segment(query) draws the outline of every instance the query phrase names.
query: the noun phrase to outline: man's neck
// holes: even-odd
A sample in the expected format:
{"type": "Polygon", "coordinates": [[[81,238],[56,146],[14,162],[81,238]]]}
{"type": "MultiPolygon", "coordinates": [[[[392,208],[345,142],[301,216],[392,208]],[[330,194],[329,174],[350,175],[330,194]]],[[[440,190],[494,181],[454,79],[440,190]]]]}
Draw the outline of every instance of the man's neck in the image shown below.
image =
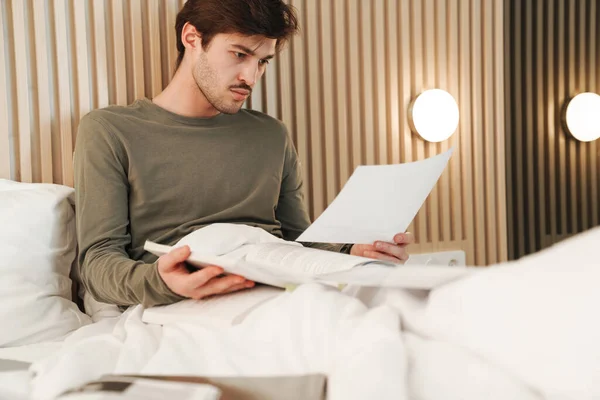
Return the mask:
{"type": "Polygon", "coordinates": [[[219,111],[214,108],[208,101],[198,87],[191,73],[183,71],[183,64],[177,71],[171,81],[163,91],[152,100],[155,104],[164,109],[171,112],[185,117],[204,118],[210,118],[219,114],[219,111]]]}

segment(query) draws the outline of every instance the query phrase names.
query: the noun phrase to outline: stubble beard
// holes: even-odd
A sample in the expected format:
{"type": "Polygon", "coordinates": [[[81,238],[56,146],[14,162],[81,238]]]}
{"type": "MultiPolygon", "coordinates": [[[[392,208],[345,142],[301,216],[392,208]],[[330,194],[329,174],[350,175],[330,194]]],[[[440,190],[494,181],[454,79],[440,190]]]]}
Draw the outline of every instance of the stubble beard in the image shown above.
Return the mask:
{"type": "Polygon", "coordinates": [[[211,105],[218,111],[225,114],[236,114],[241,108],[244,103],[237,102],[232,99],[225,99],[226,93],[219,95],[218,79],[216,71],[209,65],[205,55],[202,53],[196,66],[193,70],[193,76],[197,86],[200,91],[211,105]]]}

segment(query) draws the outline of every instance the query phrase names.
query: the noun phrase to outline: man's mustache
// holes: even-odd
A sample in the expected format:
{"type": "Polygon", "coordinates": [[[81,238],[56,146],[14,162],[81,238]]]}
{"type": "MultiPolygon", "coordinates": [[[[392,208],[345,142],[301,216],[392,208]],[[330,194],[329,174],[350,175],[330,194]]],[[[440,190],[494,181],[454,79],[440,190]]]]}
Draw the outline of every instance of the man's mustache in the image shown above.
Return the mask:
{"type": "Polygon", "coordinates": [[[246,84],[240,84],[242,85],[231,86],[230,89],[243,89],[249,91],[251,93],[253,89],[250,86],[246,84]]]}

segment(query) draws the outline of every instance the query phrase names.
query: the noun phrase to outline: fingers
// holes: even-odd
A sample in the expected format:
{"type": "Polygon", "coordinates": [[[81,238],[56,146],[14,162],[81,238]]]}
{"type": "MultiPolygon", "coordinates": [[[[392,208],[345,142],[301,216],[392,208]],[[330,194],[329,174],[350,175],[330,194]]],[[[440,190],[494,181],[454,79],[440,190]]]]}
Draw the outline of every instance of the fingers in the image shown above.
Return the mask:
{"type": "Polygon", "coordinates": [[[370,258],[393,262],[396,263],[402,263],[405,261],[391,255],[386,254],[375,251],[365,251],[365,256],[370,258]]]}
{"type": "Polygon", "coordinates": [[[415,239],[413,234],[409,232],[405,232],[407,233],[399,233],[395,235],[393,239],[396,244],[406,245],[415,243],[415,239]]]}
{"type": "Polygon", "coordinates": [[[184,262],[190,256],[191,252],[189,246],[186,245],[172,250],[168,253],[160,257],[158,264],[158,268],[164,272],[168,272],[173,271],[179,268],[179,264],[184,262]]]}
{"type": "Polygon", "coordinates": [[[247,281],[243,277],[235,275],[232,275],[221,278],[215,278],[206,283],[195,290],[191,297],[195,299],[199,299],[216,294],[229,293],[229,292],[246,288],[247,281]]]}
{"type": "Polygon", "coordinates": [[[390,255],[402,261],[408,260],[408,254],[406,249],[406,245],[401,245],[384,242],[379,242],[375,242],[375,247],[376,251],[390,255]]]}
{"type": "Polygon", "coordinates": [[[362,244],[353,246],[353,255],[390,261],[397,263],[402,263],[408,260],[408,254],[404,245],[398,245],[393,243],[381,242],[376,242],[373,244],[362,244]]]}
{"type": "Polygon", "coordinates": [[[255,286],[255,283],[252,281],[247,281],[241,284],[235,285],[227,289],[220,294],[222,294],[229,293],[237,291],[251,288],[255,286]]]}
{"type": "Polygon", "coordinates": [[[197,299],[216,294],[227,293],[252,287],[254,283],[240,276],[234,275],[219,277],[224,272],[223,268],[216,266],[209,266],[190,273],[185,267],[184,262],[187,260],[191,253],[189,246],[185,246],[175,249],[160,257],[158,263],[158,271],[165,284],[175,293],[181,296],[190,298],[197,299]]]}
{"type": "Polygon", "coordinates": [[[370,251],[375,251],[375,249],[374,245],[370,244],[354,244],[351,249],[350,255],[365,257],[365,252],[370,251]]]}
{"type": "Polygon", "coordinates": [[[217,277],[223,273],[223,269],[217,266],[210,266],[198,270],[191,273],[186,277],[186,284],[191,290],[195,290],[199,287],[204,285],[212,279],[217,277]]]}

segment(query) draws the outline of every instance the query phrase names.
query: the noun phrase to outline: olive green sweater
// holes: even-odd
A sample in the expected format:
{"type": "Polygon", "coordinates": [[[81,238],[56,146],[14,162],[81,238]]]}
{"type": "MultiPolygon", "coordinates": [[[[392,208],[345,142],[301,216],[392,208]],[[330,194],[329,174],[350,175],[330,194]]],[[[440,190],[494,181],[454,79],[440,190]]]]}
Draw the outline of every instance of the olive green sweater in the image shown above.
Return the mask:
{"type": "MultiPolygon", "coordinates": [[[[79,245],[78,276],[86,290],[97,300],[122,306],[141,304],[148,306],[171,303],[183,299],[168,288],[158,273],[155,256],[143,250],[145,240],[172,245],[190,232],[212,223],[237,223],[260,227],[272,234],[293,241],[311,224],[304,203],[298,157],[284,125],[279,121],[261,113],[244,109],[233,115],[220,114],[212,118],[194,118],[179,116],[161,108],[146,98],[126,107],[115,106],[93,111],[82,119],[79,126],[74,159],[78,241],[79,245]]],[[[342,245],[304,244],[334,251],[345,251],[342,245]]]]}

